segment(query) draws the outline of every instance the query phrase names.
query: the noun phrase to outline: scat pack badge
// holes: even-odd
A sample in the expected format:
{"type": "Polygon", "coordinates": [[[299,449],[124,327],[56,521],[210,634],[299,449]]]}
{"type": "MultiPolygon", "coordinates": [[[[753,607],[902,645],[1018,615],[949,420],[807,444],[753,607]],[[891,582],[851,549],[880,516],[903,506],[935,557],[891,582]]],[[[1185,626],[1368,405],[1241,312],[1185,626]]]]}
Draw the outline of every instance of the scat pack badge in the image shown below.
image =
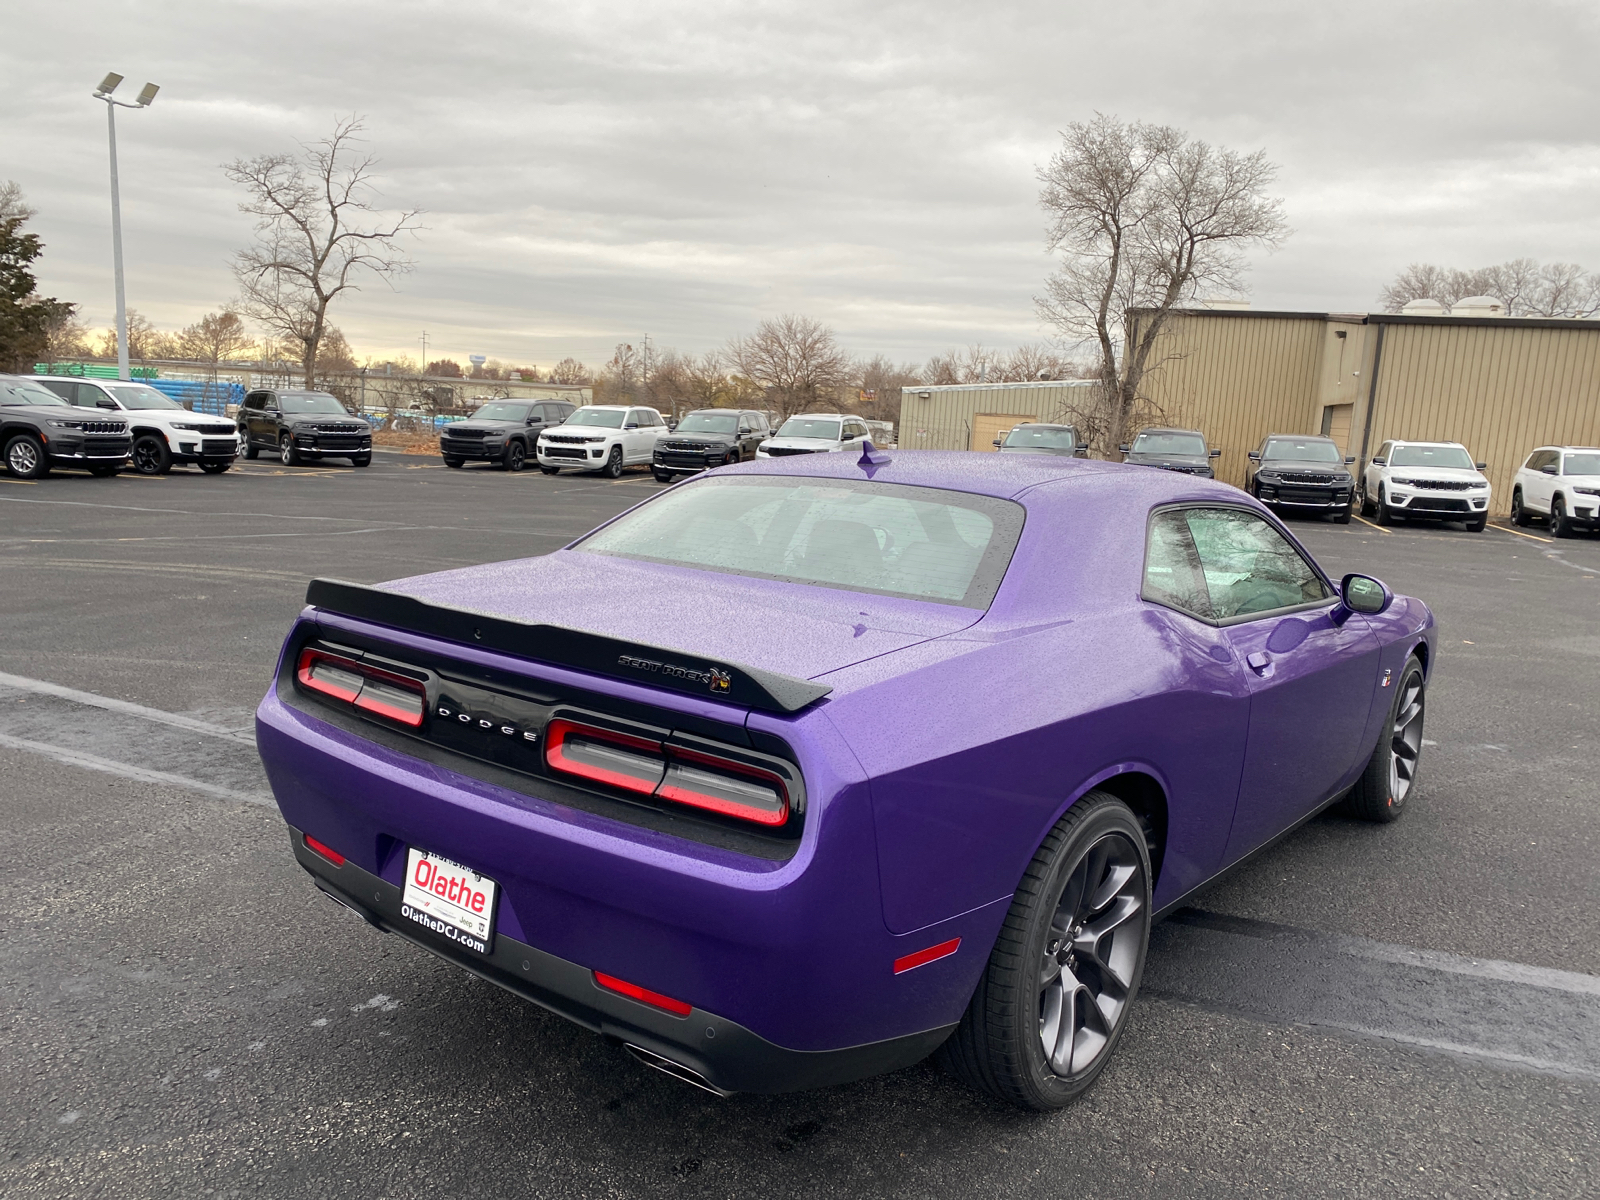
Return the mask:
{"type": "Polygon", "coordinates": [[[716,668],[700,670],[629,655],[619,655],[618,664],[629,669],[653,673],[694,683],[707,684],[712,694],[725,695],[731,692],[731,674],[716,668]]]}

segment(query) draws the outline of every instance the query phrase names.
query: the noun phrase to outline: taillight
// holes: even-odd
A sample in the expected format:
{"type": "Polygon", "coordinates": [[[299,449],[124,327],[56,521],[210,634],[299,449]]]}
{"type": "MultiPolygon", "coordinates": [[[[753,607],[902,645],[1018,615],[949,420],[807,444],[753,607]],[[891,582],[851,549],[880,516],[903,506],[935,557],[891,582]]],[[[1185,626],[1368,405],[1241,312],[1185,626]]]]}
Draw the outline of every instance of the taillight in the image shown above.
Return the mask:
{"type": "Polygon", "coordinates": [[[422,726],[427,691],[421,682],[325,651],[307,647],[301,652],[296,677],[300,685],[310,691],[350,704],[359,709],[411,727],[422,726]]]}
{"type": "Polygon", "coordinates": [[[346,860],[344,856],[318,840],[307,834],[304,837],[305,846],[337,867],[342,866],[346,860]]]}
{"type": "Polygon", "coordinates": [[[553,771],[769,827],[785,825],[791,812],[787,783],[777,773],[747,763],[653,739],[559,718],[550,721],[545,738],[546,763],[553,771]]]}

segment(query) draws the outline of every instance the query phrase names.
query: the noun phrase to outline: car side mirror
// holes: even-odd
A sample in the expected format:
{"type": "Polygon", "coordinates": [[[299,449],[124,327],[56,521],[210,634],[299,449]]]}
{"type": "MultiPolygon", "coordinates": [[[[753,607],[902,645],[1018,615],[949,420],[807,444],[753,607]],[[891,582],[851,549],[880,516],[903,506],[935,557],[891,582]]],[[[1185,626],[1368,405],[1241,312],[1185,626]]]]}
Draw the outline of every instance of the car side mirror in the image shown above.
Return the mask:
{"type": "Polygon", "coordinates": [[[1247,454],[1248,459],[1253,462],[1261,462],[1261,456],[1259,452],[1252,451],[1247,454]]]}
{"type": "Polygon", "coordinates": [[[1335,624],[1343,624],[1351,613],[1361,613],[1367,615],[1377,615],[1383,613],[1393,602],[1393,593],[1379,580],[1357,573],[1350,573],[1343,577],[1340,587],[1340,601],[1332,615],[1335,624]]]}
{"type": "Polygon", "coordinates": [[[1371,466],[1384,467],[1386,464],[1386,460],[1381,457],[1375,457],[1370,460],[1371,466]]]}
{"type": "Polygon", "coordinates": [[[1122,444],[1118,446],[1119,452],[1126,454],[1131,452],[1131,446],[1128,444],[1122,444]]]}
{"type": "Polygon", "coordinates": [[[1346,456],[1343,461],[1347,465],[1353,465],[1356,461],[1356,456],[1346,456]]]}
{"type": "Polygon", "coordinates": [[[1001,447],[1002,443],[1001,439],[997,438],[991,443],[996,447],[1001,447]]]}
{"type": "Polygon", "coordinates": [[[1548,464],[1540,468],[1541,473],[1553,476],[1558,474],[1558,467],[1554,464],[1548,464]]]}
{"type": "Polygon", "coordinates": [[[633,430],[639,427],[636,422],[630,422],[623,427],[627,430],[633,430]]]}
{"type": "Polygon", "coordinates": [[[1209,451],[1209,458],[1220,458],[1222,451],[1214,448],[1209,451]]]}
{"type": "Polygon", "coordinates": [[[1476,462],[1474,465],[1476,470],[1483,471],[1487,469],[1487,462],[1476,462]]]}
{"type": "Polygon", "coordinates": [[[95,407],[115,411],[117,406],[114,401],[106,398],[102,398],[96,401],[95,407]]]}
{"type": "Polygon", "coordinates": [[[1089,447],[1086,445],[1079,445],[1074,448],[1073,453],[1074,457],[1087,458],[1089,455],[1089,447]]]}

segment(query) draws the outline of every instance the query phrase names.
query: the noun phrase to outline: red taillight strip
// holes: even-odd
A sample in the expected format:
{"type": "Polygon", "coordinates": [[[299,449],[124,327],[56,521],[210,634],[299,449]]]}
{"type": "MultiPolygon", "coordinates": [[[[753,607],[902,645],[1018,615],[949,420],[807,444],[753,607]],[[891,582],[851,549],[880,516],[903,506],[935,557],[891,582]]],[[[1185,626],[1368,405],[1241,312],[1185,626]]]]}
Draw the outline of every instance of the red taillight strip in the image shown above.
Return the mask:
{"type": "Polygon", "coordinates": [[[359,665],[354,661],[306,647],[301,653],[297,673],[297,681],[308,689],[350,703],[354,702],[359,692],[340,687],[326,680],[316,679],[312,670],[318,662],[325,662],[360,675],[359,665]]]}
{"type": "Polygon", "coordinates": [[[298,682],[308,690],[351,704],[360,709],[414,728],[421,726],[426,705],[426,689],[420,681],[401,676],[374,666],[325,651],[308,647],[301,651],[296,677],[298,682]],[[321,662],[361,677],[364,681],[381,684],[417,697],[417,707],[414,712],[376,694],[368,695],[365,685],[354,691],[316,676],[315,668],[321,662]]]}
{"type": "Polygon", "coordinates": [[[303,839],[307,847],[337,867],[344,865],[346,860],[344,856],[318,840],[306,834],[303,839]]]}
{"type": "MultiPolygon", "coordinates": [[[[547,764],[559,771],[647,796],[654,793],[661,777],[659,773],[651,777],[639,777],[573,758],[567,751],[567,738],[576,735],[606,745],[660,755],[662,750],[661,742],[559,718],[550,722],[546,730],[545,751],[547,764]]],[[[664,769],[664,759],[659,766],[664,769]]]]}
{"type": "Polygon", "coordinates": [[[692,1010],[692,1005],[598,971],[594,971],[593,975],[597,984],[606,989],[679,1016],[688,1016],[692,1010]]]}
{"type": "Polygon", "coordinates": [[[949,956],[955,954],[962,939],[958,937],[894,960],[893,971],[897,975],[949,956]]]}

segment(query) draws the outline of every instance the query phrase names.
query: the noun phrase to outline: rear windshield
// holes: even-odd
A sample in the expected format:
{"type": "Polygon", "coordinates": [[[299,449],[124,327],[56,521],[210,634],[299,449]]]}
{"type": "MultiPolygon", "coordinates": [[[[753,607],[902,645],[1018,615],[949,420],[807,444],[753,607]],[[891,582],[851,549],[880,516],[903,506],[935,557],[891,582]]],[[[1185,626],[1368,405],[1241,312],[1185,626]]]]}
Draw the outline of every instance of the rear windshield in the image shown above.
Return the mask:
{"type": "Polygon", "coordinates": [[[1060,428],[1036,426],[1022,426],[1013,429],[1005,439],[1004,446],[1008,448],[1022,447],[1027,448],[1071,450],[1075,448],[1075,438],[1073,430],[1066,428],[1060,428]]]}
{"type": "Polygon", "coordinates": [[[1323,463],[1342,463],[1342,457],[1334,442],[1317,439],[1294,439],[1282,438],[1269,440],[1263,454],[1263,461],[1290,460],[1323,463]]]}
{"type": "Polygon", "coordinates": [[[777,435],[781,437],[805,437],[825,439],[835,441],[840,440],[840,421],[801,417],[794,417],[784,422],[777,435]]]}
{"type": "Polygon", "coordinates": [[[1434,446],[1413,445],[1395,447],[1389,465],[1395,467],[1431,467],[1465,469],[1473,469],[1474,465],[1470,457],[1463,448],[1456,446],[1434,446]]]}
{"type": "Polygon", "coordinates": [[[738,476],[698,481],[668,491],[589,536],[576,547],[582,551],[721,572],[983,608],[990,604],[1012,555],[1024,521],[1022,507],[1008,500],[935,489],[865,481],[738,476]]]}
{"type": "Polygon", "coordinates": [[[1568,453],[1565,458],[1565,475],[1600,475],[1600,452],[1568,453]]]}
{"type": "Polygon", "coordinates": [[[1194,434],[1176,433],[1141,433],[1132,445],[1131,452],[1136,454],[1204,456],[1208,453],[1203,437],[1194,434]]]}

